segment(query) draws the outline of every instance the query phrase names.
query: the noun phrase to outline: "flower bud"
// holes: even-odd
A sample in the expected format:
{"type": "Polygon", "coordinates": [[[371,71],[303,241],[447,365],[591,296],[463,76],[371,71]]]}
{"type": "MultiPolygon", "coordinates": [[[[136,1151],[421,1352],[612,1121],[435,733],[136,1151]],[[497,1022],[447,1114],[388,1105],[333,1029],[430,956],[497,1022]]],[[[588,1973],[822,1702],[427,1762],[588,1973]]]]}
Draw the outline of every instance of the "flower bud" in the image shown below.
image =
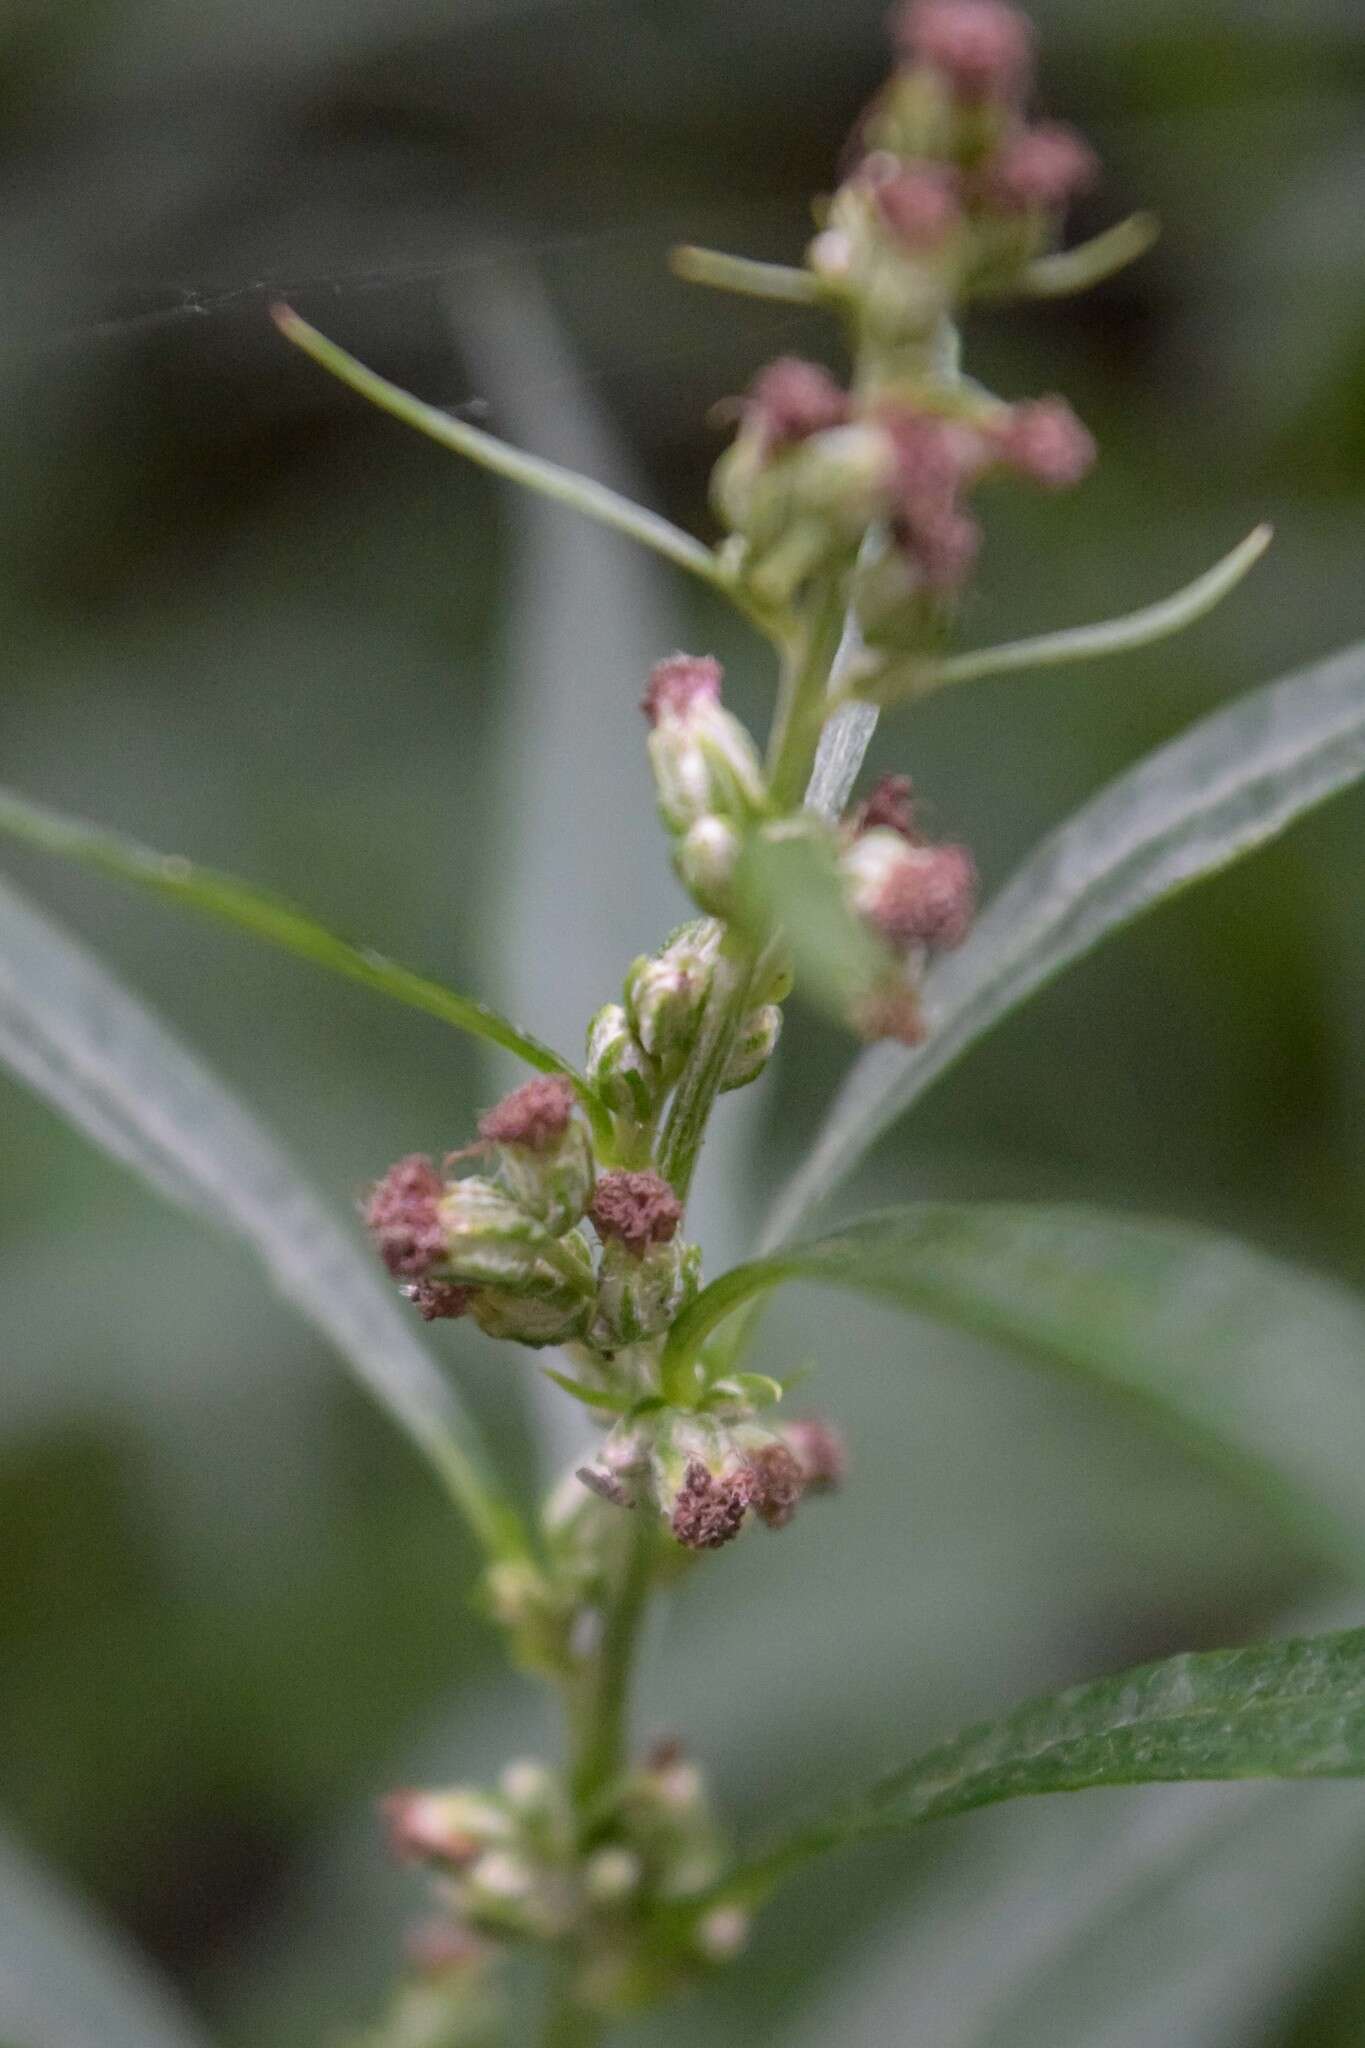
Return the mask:
{"type": "Polygon", "coordinates": [[[841,865],[853,907],[889,945],[902,953],[917,945],[947,950],[960,944],[969,930],[975,902],[975,867],[965,848],[910,844],[894,829],[878,828],[863,833],[841,856],[841,865]]]}
{"type": "Polygon", "coordinates": [[[782,1425],[779,1434],[800,1465],[807,1492],[827,1492],[837,1490],[845,1481],[847,1474],[847,1450],[841,1434],[823,1418],[798,1418],[782,1425]]]}
{"type": "Polygon", "coordinates": [[[758,1482],[749,1461],[730,1433],[708,1417],[690,1415],[666,1422],[655,1440],[654,1483],[657,1502],[676,1540],[686,1548],[697,1550],[720,1548],[739,1534],[746,1514],[757,1498],[758,1482]]]}
{"type": "Polygon", "coordinates": [[[664,1081],[672,1080],[680,1069],[695,1036],[710,985],[720,928],[708,921],[694,920],[672,936],[659,955],[637,959],[628,975],[624,991],[626,1010],[635,1038],[648,1056],[657,1062],[664,1081]]]}
{"type": "Polygon", "coordinates": [[[697,1923],[693,1939],[698,1952],[709,1962],[720,1964],[731,1961],[742,1951],[748,1940],[752,1917],[738,1906],[718,1906],[703,1915],[697,1923]]]}
{"type": "Polygon", "coordinates": [[[442,1275],[475,1287],[493,1286],[553,1294],[564,1285],[561,1250],[554,1236],[503,1189],[486,1178],[472,1176],[450,1183],[438,1208],[444,1243],[442,1275]]]}
{"type": "Polygon", "coordinates": [[[1046,123],[1016,131],[1003,142],[984,170],[984,185],[989,202],[1007,212],[1057,212],[1096,181],[1100,169],[1097,157],[1080,135],[1062,124],[1046,123]]]}
{"type": "Polygon", "coordinates": [[[441,1319],[457,1319],[469,1312],[474,1290],[448,1281],[418,1280],[410,1284],[402,1290],[426,1322],[441,1319]]]}
{"type": "Polygon", "coordinates": [[[617,1904],[633,1896],[639,1889],[643,1873],[640,1858],[633,1851],[617,1846],[608,1846],[595,1851],[584,1863],[583,1882],[586,1895],[595,1905],[608,1906],[617,1904]]]}
{"type": "Polygon", "coordinates": [[[423,1279],[444,1254],[444,1235],[438,1211],[444,1184],[429,1158],[414,1153],[396,1163],[373,1187],[364,1211],[365,1220],[386,1267],[393,1276],[423,1279]]]}
{"type": "Polygon", "coordinates": [[[755,746],[745,728],[720,704],[720,669],[714,661],[678,655],[660,664],[653,670],[643,704],[652,727],[647,745],[655,776],[660,811],[671,830],[682,833],[698,818],[714,812],[737,821],[762,809],[765,798],[761,766],[755,746]]]}
{"type": "Polygon", "coordinates": [[[584,1214],[591,1191],[594,1171],[591,1147],[586,1127],[575,1115],[576,1099],[573,1085],[565,1076],[546,1076],[529,1080],[483,1116],[478,1126],[481,1139],[496,1149],[492,1180],[556,1236],[566,1230],[584,1214]]]}
{"type": "Polygon", "coordinates": [[[751,1012],[743,1019],[720,1083],[721,1092],[729,1092],[749,1084],[762,1074],[776,1047],[782,1028],[782,1013],[776,1004],[767,1004],[751,1012]]]}
{"type": "Polygon", "coordinates": [[[783,357],[764,368],[755,379],[743,405],[744,420],[761,441],[764,453],[793,444],[847,423],[850,407],[849,396],[821,366],[793,357],[783,357]]]}
{"type": "Polygon", "coordinates": [[[874,829],[889,829],[908,842],[916,843],[919,837],[914,820],[914,789],[910,778],[904,775],[888,773],[881,776],[868,795],[845,816],[844,829],[852,840],[874,829]]]}
{"type": "Polygon", "coordinates": [[[392,1851],[405,1859],[462,1868],[475,1860],[491,1843],[511,1840],[513,1825],[504,1810],[480,1794],[461,1787],[445,1792],[397,1791],[379,1803],[392,1851]]]}
{"type": "Polygon", "coordinates": [[[725,916],[729,900],[729,893],[742,845],[741,837],[736,827],[721,817],[711,814],[698,818],[676,845],[674,863],[680,881],[701,908],[715,915],[725,916]]]}
{"type": "Polygon", "coordinates": [[[658,1068],[639,1045],[622,1004],[609,1003],[597,1012],[589,1025],[586,1060],[587,1079],[608,1109],[635,1121],[646,1121],[652,1115],[662,1084],[658,1068]]]}
{"type": "Polygon", "coordinates": [[[1066,401],[1059,397],[1050,397],[1012,407],[995,437],[1000,459],[1020,474],[1052,490],[1070,488],[1081,481],[1094,464],[1097,444],[1066,401]]]}
{"type": "Polygon", "coordinates": [[[654,1172],[617,1170],[602,1174],[597,1183],[589,1215],[604,1242],[618,1241],[638,1256],[652,1246],[671,1242],[682,1219],[682,1206],[669,1184],[654,1172]]]}
{"type": "Polygon", "coordinates": [[[897,40],[907,56],[943,75],[959,98],[967,103],[1018,101],[1028,88],[1033,60],[1033,32],[1026,16],[999,0],[910,0],[896,23],[897,40]]]}
{"type": "Polygon", "coordinates": [[[590,1317],[596,1285],[589,1246],[580,1232],[574,1230],[555,1241],[555,1263],[542,1257],[516,1285],[484,1288],[472,1291],[468,1312],[489,1338],[517,1342],[533,1348],[563,1345],[584,1335],[590,1317]]]}
{"type": "Polygon", "coordinates": [[[883,160],[875,158],[860,173],[869,184],[877,216],[899,246],[908,253],[919,254],[939,248],[961,224],[960,180],[953,171],[941,165],[921,163],[902,167],[894,157],[889,159],[890,170],[884,173],[877,168],[883,160]]]}
{"type": "Polygon", "coordinates": [[[801,1463],[788,1445],[779,1438],[767,1436],[751,1448],[746,1441],[750,1467],[754,1479],[753,1508],[769,1529],[775,1530],[786,1526],[794,1516],[805,1489],[806,1481],[801,1463]]]}

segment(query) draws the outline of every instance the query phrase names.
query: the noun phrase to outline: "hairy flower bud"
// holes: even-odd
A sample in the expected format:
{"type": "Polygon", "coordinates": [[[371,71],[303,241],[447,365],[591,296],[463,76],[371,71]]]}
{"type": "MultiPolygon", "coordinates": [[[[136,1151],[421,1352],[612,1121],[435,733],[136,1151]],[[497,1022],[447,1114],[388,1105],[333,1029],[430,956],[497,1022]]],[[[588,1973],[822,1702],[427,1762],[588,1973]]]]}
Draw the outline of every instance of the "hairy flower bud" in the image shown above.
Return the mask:
{"type": "Polygon", "coordinates": [[[580,1219],[586,1208],[593,1181],[593,1159],[586,1126],[575,1115],[576,1097],[572,1082],[562,1075],[530,1079],[482,1117],[478,1126],[481,1139],[496,1149],[493,1181],[556,1236],[580,1219]]]}
{"type": "Polygon", "coordinates": [[[1099,173],[1099,160],[1081,136],[1063,124],[1045,123],[1017,130],[1005,139],[984,170],[984,185],[989,202],[1010,212],[1055,212],[1065,207],[1076,195],[1094,183],[1099,173]]]}
{"type": "Polygon", "coordinates": [[[917,254],[940,247],[961,223],[960,182],[955,172],[941,165],[918,163],[902,167],[891,157],[889,173],[878,168],[885,159],[875,158],[862,168],[862,177],[870,186],[876,211],[883,224],[904,250],[917,254]]]}
{"type": "Polygon", "coordinates": [[[474,1286],[529,1288],[550,1292],[561,1283],[555,1262],[560,1253],[554,1236],[502,1188],[484,1177],[473,1176],[450,1183],[438,1207],[444,1242],[442,1261],[443,1276],[474,1286]]]}
{"type": "Polygon", "coordinates": [[[484,1333],[493,1339],[517,1342],[533,1348],[564,1345],[585,1334],[591,1312],[596,1284],[588,1241],[577,1231],[570,1231],[557,1241],[557,1265],[552,1268],[542,1260],[523,1292],[503,1287],[472,1290],[468,1311],[484,1333]]]}
{"type": "Polygon", "coordinates": [[[710,813],[696,820],[676,844],[674,862],[679,880],[701,909],[718,916],[725,916],[729,903],[729,894],[742,846],[741,834],[729,821],[710,813]]]}
{"type": "Polygon", "coordinates": [[[423,1279],[444,1253],[444,1235],[439,1216],[439,1205],[443,1192],[443,1181],[428,1157],[413,1154],[397,1162],[373,1187],[365,1208],[365,1220],[385,1265],[393,1276],[423,1279]]]}
{"type": "Polygon", "coordinates": [[[1049,489],[1064,489],[1079,483],[1091,469],[1096,457],[1096,443],[1065,399],[1055,396],[1013,406],[995,436],[1000,459],[1015,471],[1049,489]]]}
{"type": "Polygon", "coordinates": [[[844,825],[849,837],[855,839],[867,832],[877,829],[889,829],[908,842],[915,843],[919,840],[914,818],[914,791],[911,779],[903,774],[886,773],[882,775],[867,796],[845,816],[844,825]]]}
{"type": "Polygon", "coordinates": [[[460,1868],[471,1863],[492,1843],[510,1840],[514,1829],[506,1812],[481,1794],[462,1788],[441,1792],[399,1790],[379,1802],[392,1851],[404,1859],[460,1868]]]}
{"type": "Polygon", "coordinates": [[[743,404],[744,420],[757,434],[765,452],[791,445],[844,424],[849,419],[850,403],[848,395],[822,367],[798,358],[784,357],[765,367],[755,379],[743,404]]]}
{"type": "Polygon", "coordinates": [[[962,494],[988,467],[992,451],[985,436],[967,423],[899,406],[886,413],[885,424],[896,450],[898,534],[931,590],[953,592],[964,580],[975,562],[981,530],[963,508],[962,494]]]}
{"type": "Polygon", "coordinates": [[[909,844],[895,829],[879,828],[862,833],[840,858],[853,907],[889,945],[902,953],[917,945],[947,950],[961,943],[969,930],[975,902],[975,870],[969,854],[963,847],[909,844]]]}
{"type": "Polygon", "coordinates": [[[683,832],[702,815],[715,814],[738,820],[761,810],[764,800],[762,768],[748,731],[720,704],[720,668],[711,660],[678,655],[655,667],[643,703],[652,728],[647,745],[655,777],[660,811],[671,831],[683,832]]]}
{"type": "Polygon", "coordinates": [[[598,1178],[589,1214],[603,1241],[618,1241],[638,1257],[650,1246],[671,1242],[682,1219],[682,1205],[667,1182],[654,1172],[616,1170],[605,1173],[598,1178]]]}
{"type": "Polygon", "coordinates": [[[664,1080],[671,1080],[679,1069],[693,1041],[711,981],[720,933],[719,926],[708,920],[693,920],[673,935],[658,955],[640,957],[631,968],[624,987],[625,1006],[634,1035],[646,1054],[658,1062],[664,1080]]]}
{"type": "Polygon", "coordinates": [[[587,1078],[605,1105],[613,1112],[636,1121],[645,1121],[652,1115],[662,1084],[659,1069],[640,1046],[623,1005],[610,1002],[597,1012],[589,1025],[586,1059],[587,1078]]]}
{"type": "Polygon", "coordinates": [[[758,1078],[766,1067],[776,1047],[782,1028],[782,1013],[776,1004],[766,1004],[750,1012],[741,1023],[720,1084],[722,1092],[729,1092],[747,1085],[758,1078]]]}
{"type": "Polygon", "coordinates": [[[1023,14],[999,0],[911,0],[896,19],[896,36],[906,56],[939,72],[962,100],[1012,102],[1022,97],[1029,84],[1033,58],[1032,26],[1023,14]]]}
{"type": "Polygon", "coordinates": [[[444,1319],[457,1319],[468,1313],[474,1292],[471,1288],[450,1282],[421,1280],[410,1284],[403,1290],[425,1321],[444,1319]]]}
{"type": "Polygon", "coordinates": [[[654,1488],[658,1505],[676,1541],[692,1550],[720,1548],[740,1533],[746,1514],[758,1497],[759,1483],[749,1460],[731,1432],[709,1417],[689,1415],[667,1418],[656,1437],[653,1465],[654,1488]]]}
{"type": "Polygon", "coordinates": [[[782,1425],[779,1434],[800,1465],[806,1490],[813,1493],[834,1491],[844,1483],[847,1475],[847,1450],[841,1434],[828,1422],[821,1418],[798,1418],[782,1425]]]}
{"type": "Polygon", "coordinates": [[[791,1448],[777,1437],[773,1437],[748,1450],[750,1469],[753,1475],[753,1508],[766,1526],[775,1530],[786,1526],[792,1519],[804,1493],[806,1482],[802,1465],[791,1448]]]}

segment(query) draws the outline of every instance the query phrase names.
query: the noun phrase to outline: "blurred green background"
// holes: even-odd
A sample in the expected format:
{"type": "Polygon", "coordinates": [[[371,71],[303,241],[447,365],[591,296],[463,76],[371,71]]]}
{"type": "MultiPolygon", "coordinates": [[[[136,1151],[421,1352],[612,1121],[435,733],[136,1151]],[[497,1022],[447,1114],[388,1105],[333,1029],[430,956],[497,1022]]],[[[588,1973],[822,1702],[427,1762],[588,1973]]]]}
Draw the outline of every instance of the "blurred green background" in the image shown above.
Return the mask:
{"type": "MultiPolygon", "coordinates": [[[[231,0],[12,0],[0,25],[0,604],[2,777],[28,793],[294,893],[332,922],[484,994],[573,1053],[585,1017],[680,909],[654,822],[635,702],[646,664],[678,643],[723,654],[737,703],[760,718],[771,682],[763,649],[654,562],[491,484],[340,392],[278,340],[264,309],[277,294],[395,378],[544,452],[587,465],[705,531],[712,407],[772,352],[833,349],[818,318],[689,292],[663,266],[680,237],[790,259],[846,130],[883,69],[882,0],[231,0]]],[[[0,1086],[0,1796],[6,1826],[164,1970],[222,2044],[315,2048],[375,2008],[417,1889],[382,1856],[371,1802],[395,1781],[473,1775],[550,1738],[466,1602],[474,1561],[422,1467],[235,1247],[170,1210],[3,1077],[0,1086]]],[[[882,731],[875,762],[911,770],[941,831],[973,843],[988,887],[1104,778],[1229,695],[1365,634],[1365,17],[1354,0],[1043,0],[1046,106],[1086,126],[1108,168],[1076,231],[1150,204],[1167,228],[1157,253],[1084,301],[974,322],[971,367],[1008,395],[1062,389],[1101,437],[1105,460],[1079,500],[999,495],[966,641],[1125,611],[1188,579],[1267,515],[1278,545],[1243,593],[1187,639],[1098,669],[974,686],[882,731]]],[[[695,1573],[657,1629],[641,1720],[694,1740],[732,1813],[751,1825],[1027,1693],[1155,1653],[1246,1638],[1324,1591],[1259,1509],[1095,1399],[930,1326],[801,1294],[770,1316],[759,1363],[816,1366],[815,1396],[848,1426],[856,1476],[845,1497],[695,1573]]],[[[638,2042],[921,2044],[1027,2044],[1365,2041],[1357,1955],[1365,1904],[1365,1815],[1354,1792],[1306,1788],[1113,1794],[983,1817],[798,1885],[765,1918],[747,1962],[638,2042]]],[[[1326,1271],[1365,1281],[1365,808],[1357,794],[1139,928],[1036,1001],[886,1141],[846,1203],[927,1193],[1087,1196],[1221,1223],[1326,1271]]],[[[341,1209],[391,1157],[456,1144],[510,1076],[453,1034],[226,934],[4,848],[3,868],[80,933],[256,1106],[341,1209]]],[[[796,1015],[774,1073],[723,1110],[700,1201],[711,1270],[744,1252],[764,1200],[817,1118],[850,1047],[796,1015]]],[[[574,1449],[574,1422],[534,1396],[530,1361],[439,1325],[435,1340],[525,1486],[574,1449]]]]}

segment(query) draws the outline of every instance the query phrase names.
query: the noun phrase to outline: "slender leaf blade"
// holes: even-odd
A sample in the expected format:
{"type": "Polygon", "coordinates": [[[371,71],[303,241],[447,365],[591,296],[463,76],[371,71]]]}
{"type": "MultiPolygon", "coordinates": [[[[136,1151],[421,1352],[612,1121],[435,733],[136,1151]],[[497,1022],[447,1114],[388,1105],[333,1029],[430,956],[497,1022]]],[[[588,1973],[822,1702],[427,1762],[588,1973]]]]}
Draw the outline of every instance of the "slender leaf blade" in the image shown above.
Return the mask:
{"type": "Polygon", "coordinates": [[[98,961],[9,887],[0,883],[0,1059],[91,1138],[166,1194],[234,1231],[256,1251],[281,1293],[330,1341],[360,1382],[428,1457],[490,1551],[519,1553],[525,1542],[517,1516],[490,1476],[471,1418],[413,1331],[406,1313],[363,1246],[334,1219],[274,1140],[152,1013],[118,983],[98,961]]]}
{"type": "Polygon", "coordinates": [[[874,1143],[972,1044],[1075,959],[1171,893],[1227,865],[1278,835],[1298,817],[1365,774],[1365,646],[1358,646],[1235,701],[1118,778],[1045,841],[987,908],[965,946],[934,969],[925,985],[929,1037],[914,1050],[881,1044],[862,1054],[838,1093],[809,1155],[781,1194],[762,1236],[764,1247],[783,1242],[858,1163],[874,1143]]]}
{"type": "Polygon", "coordinates": [[[978,1724],[880,1780],[859,1800],[795,1831],[728,1877],[720,1888],[726,1898],[758,1899],[791,1871],[824,1852],[1003,1801],[1108,1786],[1257,1779],[1351,1778],[1365,1775],[1365,1628],[1233,1650],[1184,1654],[1029,1703],[998,1720],[978,1724]]]}
{"type": "Polygon", "coordinates": [[[693,1361],[712,1332],[738,1308],[785,1280],[803,1279],[861,1291],[1013,1345],[1136,1402],[1176,1436],[1257,1488],[1318,1551],[1360,1578],[1365,1572],[1365,1486],[1361,1480],[1360,1445],[1365,1442],[1365,1303],[1335,1283],[1301,1271],[1239,1242],[1191,1225],[1066,1205],[922,1204],[874,1214],[838,1234],[789,1246],[724,1274],[702,1291],[671,1334],[664,1364],[674,1387],[689,1387],[693,1361]]]}
{"type": "Polygon", "coordinates": [[[573,1070],[557,1053],[488,1007],[406,967],[372,948],[359,946],[335,934],[285,898],[252,887],[223,872],[195,865],[181,856],[161,854],[128,837],[95,826],[0,787],[0,830],[41,850],[72,859],[207,914],[509,1051],[543,1072],[573,1074],[573,1070]]]}

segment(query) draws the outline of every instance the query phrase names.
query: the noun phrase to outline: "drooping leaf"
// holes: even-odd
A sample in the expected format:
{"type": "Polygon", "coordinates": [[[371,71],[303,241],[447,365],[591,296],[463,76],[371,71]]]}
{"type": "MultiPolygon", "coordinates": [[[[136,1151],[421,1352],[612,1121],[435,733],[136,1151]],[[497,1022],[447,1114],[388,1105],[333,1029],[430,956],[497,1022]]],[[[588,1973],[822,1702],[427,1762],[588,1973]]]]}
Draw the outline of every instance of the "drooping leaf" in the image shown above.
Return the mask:
{"type": "Polygon", "coordinates": [[[785,1875],[825,1852],[1009,1799],[1108,1786],[1222,1780],[1347,1778],[1365,1775],[1365,1628],[1234,1650],[1184,1654],[1029,1703],[998,1720],[975,1726],[877,1782],[862,1798],[796,1830],[730,1874],[718,1889],[727,1900],[757,1900],[785,1875]]]}
{"type": "Polygon", "coordinates": [[[207,2037],[145,1963],[15,1842],[0,1838],[0,2038],[8,2048],[207,2048],[207,2037]]]}
{"type": "Polygon", "coordinates": [[[698,1355],[710,1334],[736,1309],[787,1279],[805,1279],[859,1291],[1014,1345],[1139,1403],[1170,1431],[1257,1486],[1319,1550],[1358,1576],[1365,1574],[1365,1490],[1359,1448],[1365,1441],[1365,1304],[1339,1286],[1199,1227],[1072,1206],[989,1204],[926,1204],[878,1213],[832,1236],[791,1245],[722,1275],[705,1288],[671,1332],[664,1367],[680,1396],[695,1394],[698,1355]]]}
{"type": "Polygon", "coordinates": [[[158,1019],[86,951],[9,887],[0,884],[0,1059],[87,1135],[168,1195],[234,1231],[252,1247],[285,1297],[326,1336],[360,1381],[428,1457],[486,1545],[494,1551],[519,1551],[524,1542],[517,1516],[492,1481],[471,1420],[411,1327],[409,1318],[363,1245],[334,1219],[274,1140],[158,1019]]]}
{"type": "Polygon", "coordinates": [[[436,1017],[520,1057],[542,1072],[572,1074],[572,1068],[552,1049],[523,1032],[493,1010],[391,960],[373,948],[359,946],[331,932],[288,900],[244,883],[223,872],[195,865],[180,855],[163,855],[125,836],[66,815],[0,787],[0,830],[44,851],[67,857],[200,911],[436,1017]]]}
{"type": "Polygon", "coordinates": [[[934,969],[926,984],[927,1042],[912,1050],[880,1044],[861,1056],[839,1091],[810,1153],[780,1197],[762,1237],[765,1247],[781,1242],[851,1170],[882,1134],[957,1058],[1021,1002],[1108,935],[1172,892],[1231,863],[1281,832],[1300,815],[1365,774],[1365,647],[1357,647],[1235,701],[1118,778],[1045,842],[987,908],[965,946],[934,969]]]}

